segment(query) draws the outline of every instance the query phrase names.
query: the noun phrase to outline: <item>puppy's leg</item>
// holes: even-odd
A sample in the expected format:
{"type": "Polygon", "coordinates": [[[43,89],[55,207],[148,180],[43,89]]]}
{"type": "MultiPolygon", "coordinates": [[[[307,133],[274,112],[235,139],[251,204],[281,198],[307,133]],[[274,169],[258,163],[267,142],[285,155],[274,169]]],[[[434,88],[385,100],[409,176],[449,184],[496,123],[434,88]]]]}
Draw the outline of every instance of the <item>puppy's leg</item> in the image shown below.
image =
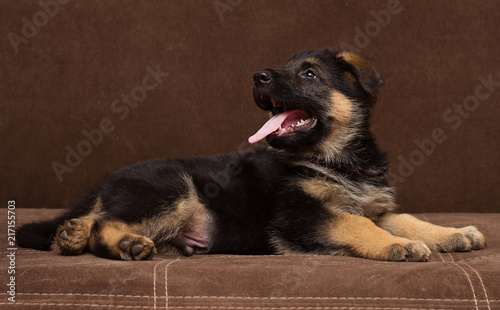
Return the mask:
{"type": "Polygon", "coordinates": [[[102,202],[99,196],[92,206],[89,214],[80,217],[67,220],[57,228],[54,240],[53,247],[57,251],[64,255],[80,255],[87,247],[91,230],[94,223],[100,216],[99,214],[102,208],[102,202]]]}
{"type": "Polygon", "coordinates": [[[365,217],[344,213],[337,212],[334,216],[327,224],[327,234],[329,239],[335,244],[339,245],[344,254],[379,260],[394,261],[428,261],[432,252],[423,242],[410,240],[400,237],[395,236],[376,226],[374,222],[365,217]]]}
{"type": "Polygon", "coordinates": [[[151,259],[156,251],[155,245],[151,239],[145,236],[136,233],[136,229],[134,225],[119,221],[109,220],[100,220],[95,222],[90,233],[88,244],[90,251],[97,256],[114,259],[123,260],[146,260],[151,259]]]}
{"type": "Polygon", "coordinates": [[[88,217],[83,217],[81,218],[77,218],[65,221],[63,225],[59,226],[56,232],[54,246],[56,251],[58,251],[64,255],[78,255],[82,253],[87,246],[90,234],[91,229],[95,219],[88,217]]]}
{"type": "Polygon", "coordinates": [[[408,214],[386,214],[377,221],[377,225],[394,235],[410,239],[423,241],[431,250],[448,252],[478,250],[484,248],[486,244],[484,236],[474,226],[470,226],[461,228],[455,228],[443,227],[422,221],[408,214]]]}

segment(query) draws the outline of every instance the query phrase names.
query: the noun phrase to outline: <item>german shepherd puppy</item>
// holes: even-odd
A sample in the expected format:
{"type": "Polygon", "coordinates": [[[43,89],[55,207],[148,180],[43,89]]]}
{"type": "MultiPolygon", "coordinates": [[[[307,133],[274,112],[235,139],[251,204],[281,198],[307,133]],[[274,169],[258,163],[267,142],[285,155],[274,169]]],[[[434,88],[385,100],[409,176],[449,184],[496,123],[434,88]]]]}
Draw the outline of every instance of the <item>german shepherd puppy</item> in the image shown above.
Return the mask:
{"type": "Polygon", "coordinates": [[[235,254],[316,254],[347,255],[385,261],[429,261],[432,250],[449,252],[477,250],[485,247],[485,238],[475,227],[445,228],[421,221],[410,215],[392,213],[396,206],[393,190],[387,176],[388,162],[384,154],[379,150],[369,129],[369,115],[377,91],[383,84],[382,74],[372,61],[352,52],[323,49],[298,52],[280,69],[265,69],[254,74],[254,99],[257,106],[270,113],[271,118],[248,140],[252,144],[264,138],[270,146],[253,150],[208,158],[154,160],[135,164],[112,173],[82,198],[67,212],[53,220],[25,225],[17,231],[19,246],[50,251],[51,245],[63,255],[77,255],[86,250],[100,257],[122,260],[148,260],[157,252],[184,255],[220,253],[235,254]]]}

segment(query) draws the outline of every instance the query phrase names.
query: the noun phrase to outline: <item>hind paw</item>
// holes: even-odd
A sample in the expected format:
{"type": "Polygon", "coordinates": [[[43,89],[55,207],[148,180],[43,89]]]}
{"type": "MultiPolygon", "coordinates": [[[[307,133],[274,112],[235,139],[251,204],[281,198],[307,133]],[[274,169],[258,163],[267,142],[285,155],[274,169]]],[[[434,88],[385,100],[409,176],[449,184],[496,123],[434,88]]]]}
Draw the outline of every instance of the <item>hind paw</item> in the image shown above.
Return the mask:
{"type": "Polygon", "coordinates": [[[87,245],[90,234],[90,230],[91,222],[85,220],[79,219],[72,219],[66,221],[63,225],[59,226],[56,233],[55,240],[54,244],[56,248],[61,254],[66,255],[77,255],[83,252],[87,245]]]}
{"type": "Polygon", "coordinates": [[[131,234],[128,234],[120,240],[118,245],[120,252],[122,260],[147,260],[152,259],[155,253],[156,253],[156,249],[152,240],[144,236],[131,234]]]}

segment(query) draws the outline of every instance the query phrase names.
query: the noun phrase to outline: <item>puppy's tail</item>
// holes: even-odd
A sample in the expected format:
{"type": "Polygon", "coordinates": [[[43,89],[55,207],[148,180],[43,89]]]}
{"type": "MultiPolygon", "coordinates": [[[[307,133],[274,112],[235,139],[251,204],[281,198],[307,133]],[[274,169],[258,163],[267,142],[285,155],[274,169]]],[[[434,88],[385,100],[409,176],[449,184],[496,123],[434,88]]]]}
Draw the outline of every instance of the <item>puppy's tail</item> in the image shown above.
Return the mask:
{"type": "Polygon", "coordinates": [[[59,225],[61,225],[67,220],[89,214],[98,196],[95,190],[93,190],[76,203],[71,209],[54,219],[26,224],[16,230],[16,241],[19,246],[25,248],[32,248],[38,250],[50,251],[53,238],[59,225]]]}
{"type": "Polygon", "coordinates": [[[61,216],[54,219],[45,221],[37,222],[26,224],[17,229],[16,234],[16,239],[17,243],[20,247],[27,248],[31,248],[39,250],[50,251],[53,237],[59,225],[63,224],[65,220],[70,218],[66,213],[61,216]]]}

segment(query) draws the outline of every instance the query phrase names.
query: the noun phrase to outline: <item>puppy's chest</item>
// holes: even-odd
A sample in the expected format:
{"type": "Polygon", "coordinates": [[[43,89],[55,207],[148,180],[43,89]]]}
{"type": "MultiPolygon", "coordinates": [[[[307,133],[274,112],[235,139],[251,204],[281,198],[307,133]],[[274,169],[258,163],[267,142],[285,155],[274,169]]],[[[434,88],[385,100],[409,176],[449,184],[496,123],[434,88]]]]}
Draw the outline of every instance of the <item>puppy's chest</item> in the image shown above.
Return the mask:
{"type": "Polygon", "coordinates": [[[311,197],[320,201],[323,207],[332,212],[344,212],[364,216],[374,220],[383,213],[393,210],[395,206],[393,191],[390,187],[377,186],[365,183],[354,184],[337,182],[333,181],[328,178],[319,176],[301,179],[297,183],[299,188],[311,197]]]}

